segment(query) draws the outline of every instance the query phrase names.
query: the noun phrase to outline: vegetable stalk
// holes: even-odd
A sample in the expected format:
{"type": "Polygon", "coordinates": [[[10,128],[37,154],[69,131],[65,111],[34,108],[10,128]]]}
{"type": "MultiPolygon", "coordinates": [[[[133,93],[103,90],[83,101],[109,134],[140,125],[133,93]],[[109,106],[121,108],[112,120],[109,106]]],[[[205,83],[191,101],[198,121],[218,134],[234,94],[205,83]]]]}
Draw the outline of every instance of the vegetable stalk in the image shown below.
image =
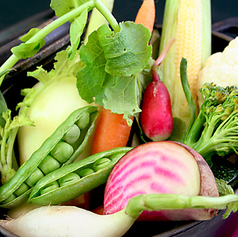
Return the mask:
{"type": "Polygon", "coordinates": [[[17,166],[16,165],[13,149],[14,144],[18,129],[18,127],[23,126],[32,126],[34,123],[27,117],[20,115],[22,116],[17,116],[12,120],[11,116],[11,112],[8,108],[5,113],[4,111],[1,116],[4,121],[5,121],[4,125],[1,125],[0,128],[1,145],[0,150],[0,165],[1,183],[4,184],[8,182],[12,177],[15,174],[17,166]]]}
{"type": "Polygon", "coordinates": [[[221,209],[226,209],[227,205],[228,208],[223,217],[227,218],[232,211],[237,211],[238,205],[238,195],[234,194],[230,194],[223,196],[217,197],[195,196],[190,197],[188,196],[176,194],[144,194],[131,198],[126,208],[126,213],[131,216],[135,218],[139,216],[142,211],[146,210],[150,211],[154,210],[158,211],[167,209],[170,210],[178,209],[197,208],[201,208],[208,209],[206,208],[221,209]]]}
{"type": "MultiPolygon", "coordinates": [[[[85,2],[79,6],[72,10],[63,14],[57,19],[46,26],[42,29],[37,31],[32,37],[30,33],[27,34],[29,38],[22,44],[13,48],[13,53],[7,60],[0,68],[0,73],[6,70],[10,69],[17,63],[19,59],[33,56],[43,46],[42,42],[47,35],[54,30],[68,21],[72,21],[80,15],[83,11],[87,9],[89,11],[95,7],[99,10],[102,15],[108,20],[112,28],[117,32],[118,32],[120,28],[116,20],[111,13],[103,3],[99,0],[91,0],[85,2]],[[25,52],[30,51],[30,56],[25,52]],[[32,53],[33,50],[37,50],[32,53]],[[22,56],[23,54],[24,52],[24,56],[22,56]],[[20,55],[19,53],[20,50],[20,55]]],[[[0,86],[4,78],[3,75],[0,79],[0,86]]]]}
{"type": "MultiPolygon", "coordinates": [[[[96,8],[94,8],[90,17],[90,21],[89,21],[86,33],[84,38],[84,42],[86,43],[88,39],[88,37],[94,30],[98,29],[101,25],[109,23],[107,21],[96,8]]],[[[102,2],[107,8],[111,13],[113,8],[114,2],[114,0],[101,0],[102,2]]]]}

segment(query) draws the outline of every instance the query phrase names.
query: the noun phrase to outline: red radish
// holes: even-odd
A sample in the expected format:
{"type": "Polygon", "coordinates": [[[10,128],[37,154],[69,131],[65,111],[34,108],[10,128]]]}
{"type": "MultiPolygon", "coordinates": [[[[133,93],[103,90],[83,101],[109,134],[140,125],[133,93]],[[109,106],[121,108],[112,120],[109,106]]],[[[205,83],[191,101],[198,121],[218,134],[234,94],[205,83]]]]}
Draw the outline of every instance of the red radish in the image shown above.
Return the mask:
{"type": "Polygon", "coordinates": [[[155,62],[152,67],[152,80],[146,88],[143,95],[140,118],[141,127],[145,135],[149,138],[154,141],[158,141],[165,140],[171,135],[173,128],[173,120],[172,113],[170,96],[168,91],[165,85],[161,81],[158,74],[156,69],[161,63],[166,54],[170,48],[173,44],[176,39],[172,38],[157,60],[155,62]]]}
{"type": "MultiPolygon", "coordinates": [[[[111,214],[117,212],[126,207],[130,198],[143,194],[166,193],[177,194],[181,194],[189,196],[211,196],[215,197],[219,196],[214,176],[205,160],[195,151],[189,147],[180,143],[171,141],[158,141],[156,142],[151,142],[140,145],[130,151],[123,157],[119,161],[114,167],[108,178],[105,190],[104,201],[104,214],[111,214]]],[[[212,218],[216,214],[216,210],[212,209],[185,209],[183,210],[166,210],[149,212],[144,210],[138,219],[142,220],[204,220],[212,218]]]]}

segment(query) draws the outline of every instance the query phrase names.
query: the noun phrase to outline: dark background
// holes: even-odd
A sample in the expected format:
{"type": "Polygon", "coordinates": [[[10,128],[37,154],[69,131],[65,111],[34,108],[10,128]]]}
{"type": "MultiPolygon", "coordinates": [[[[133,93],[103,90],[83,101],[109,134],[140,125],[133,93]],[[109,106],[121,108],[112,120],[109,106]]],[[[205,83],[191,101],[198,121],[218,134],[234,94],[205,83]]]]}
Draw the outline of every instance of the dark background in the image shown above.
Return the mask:
{"type": "MultiPolygon", "coordinates": [[[[0,0],[0,31],[16,23],[37,13],[41,12],[45,10],[50,9],[50,0],[0,0]]],[[[217,22],[226,18],[238,16],[238,0],[211,0],[212,16],[212,23],[217,22]]],[[[143,0],[115,0],[114,9],[114,15],[118,21],[127,20],[134,20],[137,11],[143,0]]],[[[165,0],[156,0],[156,5],[157,13],[156,22],[160,24],[162,23],[165,0]]]]}

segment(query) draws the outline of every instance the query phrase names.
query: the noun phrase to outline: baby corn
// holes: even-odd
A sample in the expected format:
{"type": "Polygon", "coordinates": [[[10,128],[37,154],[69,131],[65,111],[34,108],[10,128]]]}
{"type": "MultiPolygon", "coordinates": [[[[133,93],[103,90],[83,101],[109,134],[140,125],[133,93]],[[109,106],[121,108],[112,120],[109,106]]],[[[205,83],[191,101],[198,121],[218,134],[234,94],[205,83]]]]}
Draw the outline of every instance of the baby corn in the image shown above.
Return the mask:
{"type": "Polygon", "coordinates": [[[176,40],[174,44],[164,59],[161,65],[161,69],[163,77],[162,79],[170,94],[172,106],[173,117],[176,117],[182,120],[188,125],[190,120],[190,114],[188,105],[181,85],[180,76],[180,64],[182,57],[187,58],[187,74],[190,87],[195,103],[197,102],[196,94],[198,75],[206,60],[211,55],[211,5],[210,0],[166,0],[160,46],[160,53],[173,36],[176,40]]]}

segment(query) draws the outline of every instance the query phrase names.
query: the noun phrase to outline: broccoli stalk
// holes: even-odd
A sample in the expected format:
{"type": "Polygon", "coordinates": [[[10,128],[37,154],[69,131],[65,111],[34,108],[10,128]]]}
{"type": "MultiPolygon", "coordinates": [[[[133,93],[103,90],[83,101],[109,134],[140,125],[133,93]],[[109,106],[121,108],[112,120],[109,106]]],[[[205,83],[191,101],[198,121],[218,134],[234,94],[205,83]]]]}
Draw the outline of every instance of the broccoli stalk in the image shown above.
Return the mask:
{"type": "MultiPolygon", "coordinates": [[[[197,116],[188,129],[184,138],[183,143],[187,145],[195,150],[199,153],[208,161],[212,155],[216,154],[219,156],[224,156],[234,152],[238,154],[238,88],[233,86],[228,86],[225,88],[218,86],[213,83],[205,83],[200,90],[201,95],[203,99],[203,103],[201,106],[197,116]]],[[[187,98],[191,98],[189,88],[186,90],[184,90],[187,98]]],[[[181,78],[182,83],[186,82],[186,78],[182,78],[185,76],[181,74],[181,78]]],[[[196,112],[194,108],[189,110],[193,112],[193,117],[196,112]]],[[[181,66],[185,66],[183,64],[187,62],[181,62],[181,66]]],[[[191,107],[195,106],[192,103],[191,107]]]]}

